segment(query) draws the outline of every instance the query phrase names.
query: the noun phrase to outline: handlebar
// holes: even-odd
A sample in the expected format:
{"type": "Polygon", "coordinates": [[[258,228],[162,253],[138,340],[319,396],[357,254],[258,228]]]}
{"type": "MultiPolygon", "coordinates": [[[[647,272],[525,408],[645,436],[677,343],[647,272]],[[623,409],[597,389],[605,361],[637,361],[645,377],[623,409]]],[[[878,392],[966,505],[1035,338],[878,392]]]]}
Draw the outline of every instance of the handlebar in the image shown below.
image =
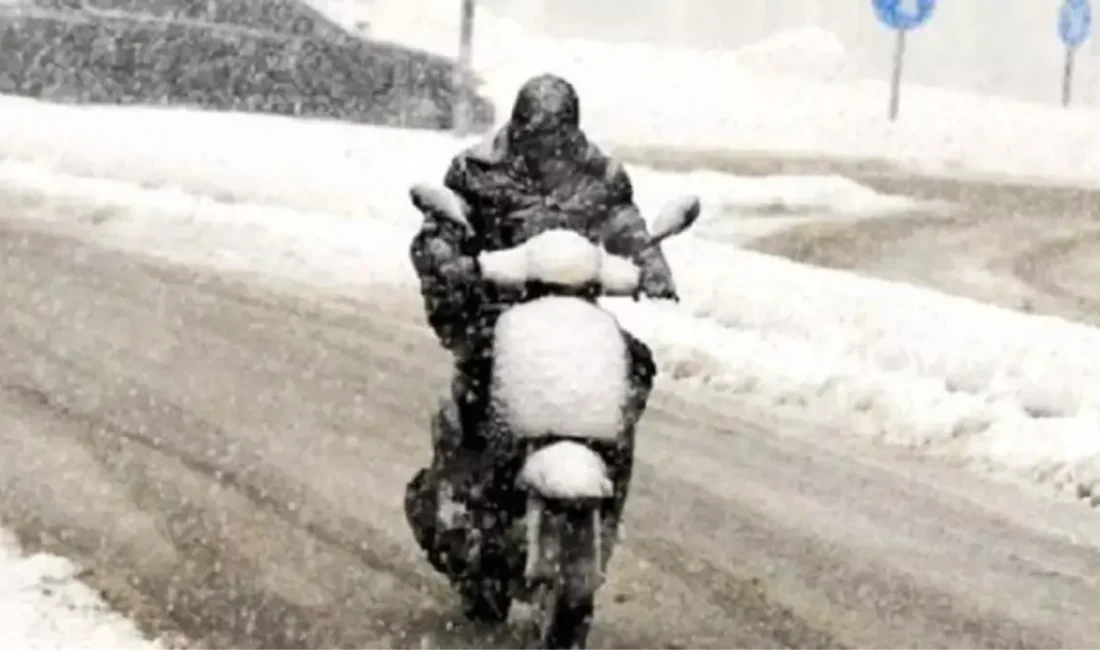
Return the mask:
{"type": "Polygon", "coordinates": [[[507,249],[482,253],[477,257],[483,280],[500,286],[517,287],[533,282],[572,288],[596,287],[603,296],[633,296],[640,286],[640,270],[630,259],[610,253],[572,230],[556,229],[540,234],[517,246],[507,249]]]}
{"type": "MultiPolygon", "coordinates": [[[[640,270],[631,260],[610,253],[572,230],[554,229],[536,236],[522,244],[509,249],[482,253],[478,258],[484,280],[498,285],[516,287],[532,282],[576,288],[596,286],[605,296],[634,296],[640,285],[640,270]]],[[[410,188],[410,199],[423,214],[447,220],[459,226],[470,236],[474,229],[467,217],[469,206],[456,194],[446,187],[420,183],[410,188]]],[[[692,226],[700,216],[701,204],[697,196],[684,195],[666,203],[654,219],[651,232],[643,247],[657,246],[667,238],[680,234],[692,226]]]]}

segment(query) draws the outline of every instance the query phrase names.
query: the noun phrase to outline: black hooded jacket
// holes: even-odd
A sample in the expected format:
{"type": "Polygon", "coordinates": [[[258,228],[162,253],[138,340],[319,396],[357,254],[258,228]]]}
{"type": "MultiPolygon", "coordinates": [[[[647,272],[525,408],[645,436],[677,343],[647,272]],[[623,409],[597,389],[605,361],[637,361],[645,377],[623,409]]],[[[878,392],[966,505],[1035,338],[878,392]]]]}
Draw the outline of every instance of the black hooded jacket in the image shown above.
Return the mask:
{"type": "Polygon", "coordinates": [[[471,208],[469,218],[476,234],[468,240],[455,225],[429,215],[410,246],[410,255],[420,279],[428,320],[445,347],[461,354],[463,345],[477,346],[474,320],[485,312],[487,303],[499,303],[499,296],[489,296],[477,280],[474,258],[479,252],[511,247],[552,228],[570,228],[603,245],[609,252],[634,259],[642,270],[642,292],[654,298],[677,298],[670,270],[659,247],[642,247],[649,238],[645,222],[634,203],[632,182],[622,165],[589,142],[579,127],[579,101],[572,85],[557,76],[545,75],[531,79],[519,90],[510,121],[492,136],[455,156],[445,175],[444,184],[463,198],[471,208]]]}

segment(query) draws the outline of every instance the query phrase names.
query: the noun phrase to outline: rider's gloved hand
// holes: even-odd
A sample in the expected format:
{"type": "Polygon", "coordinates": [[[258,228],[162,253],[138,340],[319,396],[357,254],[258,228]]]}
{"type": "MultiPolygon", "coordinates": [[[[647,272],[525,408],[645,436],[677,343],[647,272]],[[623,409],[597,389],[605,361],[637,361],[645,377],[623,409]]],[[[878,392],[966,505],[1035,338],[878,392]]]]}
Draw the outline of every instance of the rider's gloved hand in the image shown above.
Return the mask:
{"type": "Polygon", "coordinates": [[[647,273],[643,273],[640,289],[635,298],[636,300],[642,295],[654,300],[670,300],[674,302],[679,302],[680,300],[673,281],[671,277],[667,277],[665,274],[647,273]]]}

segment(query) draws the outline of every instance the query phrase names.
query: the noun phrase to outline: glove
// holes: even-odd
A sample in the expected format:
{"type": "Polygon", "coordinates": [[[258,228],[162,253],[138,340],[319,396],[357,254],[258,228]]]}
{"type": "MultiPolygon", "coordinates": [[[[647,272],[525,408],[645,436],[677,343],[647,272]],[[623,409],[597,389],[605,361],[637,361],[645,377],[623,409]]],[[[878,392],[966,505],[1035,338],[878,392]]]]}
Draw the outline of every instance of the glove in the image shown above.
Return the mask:
{"type": "Polygon", "coordinates": [[[642,277],[639,290],[635,295],[635,301],[642,295],[654,300],[670,300],[678,303],[680,299],[676,290],[675,285],[671,277],[663,273],[644,272],[642,277]]]}

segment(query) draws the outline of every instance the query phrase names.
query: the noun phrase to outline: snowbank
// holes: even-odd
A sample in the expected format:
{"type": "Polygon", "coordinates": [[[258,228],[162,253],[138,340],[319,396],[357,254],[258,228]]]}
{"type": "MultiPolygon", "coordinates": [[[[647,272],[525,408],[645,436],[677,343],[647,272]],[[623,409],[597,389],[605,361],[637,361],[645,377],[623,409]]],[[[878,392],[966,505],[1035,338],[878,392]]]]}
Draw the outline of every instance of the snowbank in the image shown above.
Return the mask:
{"type": "MultiPolygon", "coordinates": [[[[1008,468],[1075,487],[1084,495],[1100,488],[1100,396],[1095,392],[1100,354],[1100,330],[1054,318],[1017,313],[915,287],[810,267],[702,241],[689,234],[666,245],[685,300],[679,307],[618,302],[612,305],[625,324],[655,345],[668,375],[774,406],[792,406],[836,428],[1008,468]]],[[[29,189],[101,206],[83,227],[91,237],[188,261],[280,274],[357,292],[367,282],[409,283],[413,278],[403,251],[418,219],[406,202],[405,187],[438,171],[453,142],[442,136],[264,118],[132,109],[79,109],[7,101],[0,108],[0,155],[36,159],[33,164],[8,160],[0,164],[0,190],[29,189]]],[[[669,195],[695,190],[712,206],[730,199],[723,185],[749,187],[755,181],[708,175],[673,177],[650,173],[639,184],[641,204],[651,213],[669,195]]],[[[69,218],[65,212],[44,211],[47,218],[69,218]]]]}
{"type": "Polygon", "coordinates": [[[780,32],[763,40],[738,49],[736,55],[737,64],[760,73],[788,76],[805,80],[836,82],[850,79],[852,75],[843,43],[832,32],[813,26],[806,26],[780,32]]]}
{"type": "MultiPolygon", "coordinates": [[[[668,351],[694,365],[704,360],[720,368],[684,373],[735,391],[745,391],[744,368],[753,368],[750,390],[802,405],[829,421],[878,437],[917,446],[951,442],[950,448],[999,465],[1029,470],[1049,461],[1076,465],[1075,474],[1089,486],[1100,487],[1100,398],[1093,389],[1100,377],[1100,329],[1053,318],[1016,312],[914,286],[796,264],[782,259],[740,250],[732,264],[725,249],[703,242],[669,242],[669,254],[683,283],[691,288],[685,304],[697,318],[716,327],[690,331],[711,339],[704,345],[668,351]],[[722,344],[723,332],[748,332],[752,344],[722,344]]],[[[676,340],[667,329],[657,339],[676,340]]],[[[638,324],[649,315],[637,314],[638,324]]]]}
{"type": "Polygon", "coordinates": [[[164,647],[159,643],[145,640],[131,622],[112,612],[93,591],[78,580],[76,567],[66,559],[46,554],[22,555],[15,540],[0,530],[0,628],[5,647],[31,650],[71,648],[151,649],[164,647]]]}
{"type": "MultiPolygon", "coordinates": [[[[815,28],[782,33],[740,52],[659,47],[642,43],[606,43],[576,39],[555,40],[531,33],[479,6],[473,64],[487,81],[487,93],[501,106],[509,107],[517,87],[529,75],[551,70],[572,79],[582,93],[584,121],[593,134],[603,141],[623,144],[834,155],[886,159],[930,172],[953,173],[963,171],[1066,180],[1094,185],[1100,174],[1100,121],[1094,109],[1055,107],[907,84],[903,90],[901,117],[894,125],[886,119],[888,89],[884,81],[833,81],[845,74],[792,73],[802,58],[825,55],[827,71],[844,52],[836,37],[815,28]]],[[[315,0],[318,5],[347,21],[366,16],[375,36],[451,55],[457,51],[458,5],[441,12],[432,0],[315,0]]]]}
{"type": "MultiPolygon", "coordinates": [[[[149,186],[171,186],[189,192],[234,202],[275,203],[289,208],[407,222],[406,186],[394,185],[389,179],[439,180],[450,159],[463,143],[439,134],[350,126],[342,123],[170,109],[65,106],[0,95],[0,155],[32,159],[81,175],[119,178],[149,186]]],[[[877,214],[913,209],[915,202],[904,197],[883,195],[840,176],[737,178],[715,173],[657,174],[643,168],[630,168],[639,198],[644,201],[690,190],[706,198],[708,212],[758,208],[795,213],[877,214]]]]}

